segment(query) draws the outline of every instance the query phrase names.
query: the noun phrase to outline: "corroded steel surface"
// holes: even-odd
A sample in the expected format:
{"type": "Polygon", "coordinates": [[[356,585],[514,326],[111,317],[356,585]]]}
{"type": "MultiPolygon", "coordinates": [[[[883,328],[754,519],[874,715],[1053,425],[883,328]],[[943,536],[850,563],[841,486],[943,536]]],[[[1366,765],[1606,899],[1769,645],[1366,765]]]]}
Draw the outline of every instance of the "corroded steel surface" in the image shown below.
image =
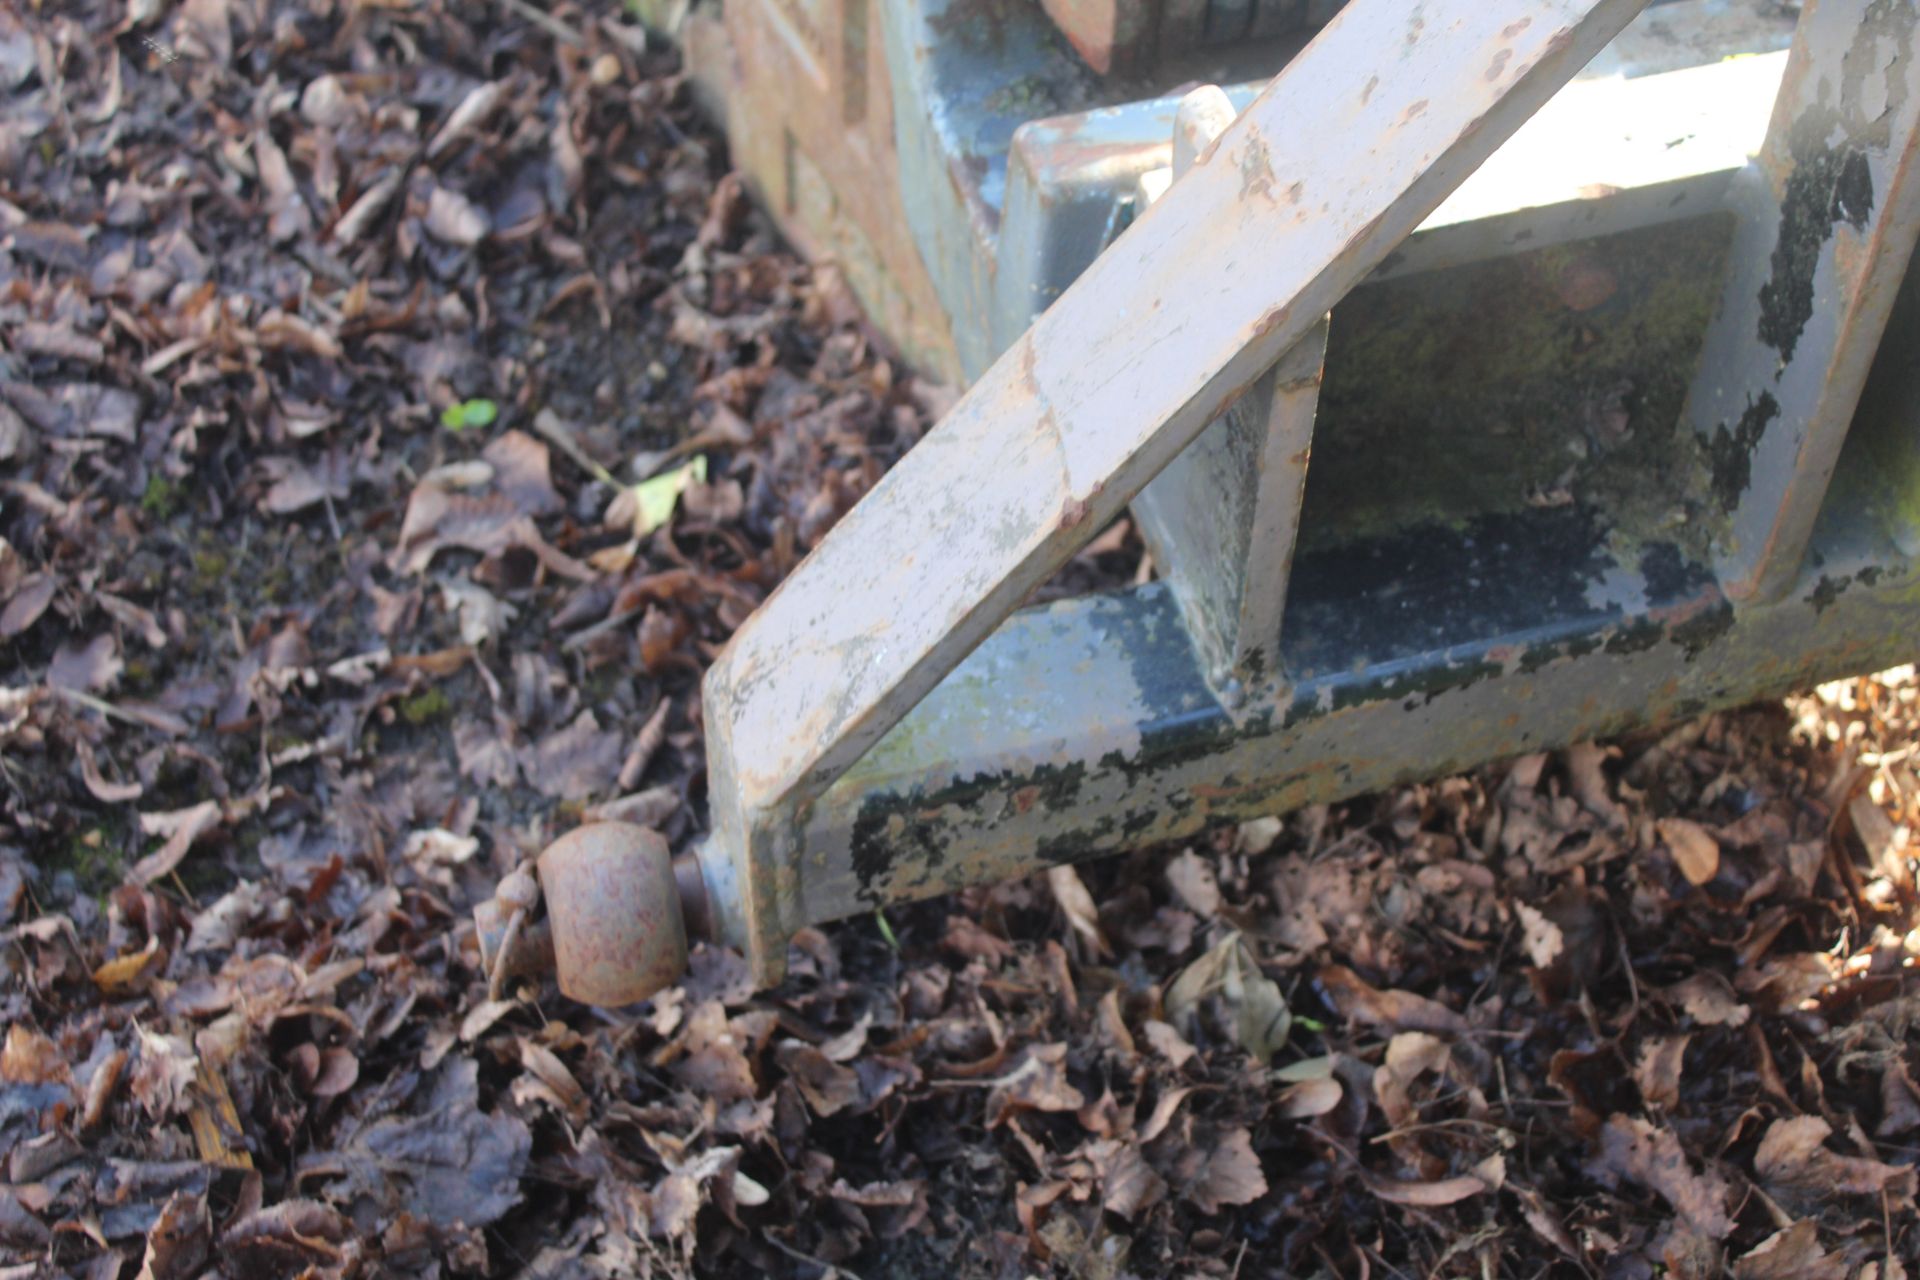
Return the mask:
{"type": "MultiPolygon", "coordinates": [[[[1817,546],[1823,567],[1807,573],[1785,600],[1734,610],[1709,580],[1662,591],[1650,579],[1638,583],[1636,609],[1593,608],[1583,617],[1531,624],[1402,659],[1340,668],[1339,654],[1381,652],[1385,609],[1289,644],[1300,681],[1277,696],[1229,709],[1208,686],[1165,585],[1064,602],[1015,616],[808,811],[800,914],[818,921],[1160,841],[1191,837],[1210,825],[1334,800],[1508,756],[1699,715],[1712,709],[1912,658],[1920,589],[1914,563],[1890,551],[1879,528],[1850,527],[1817,546]]],[[[1595,582],[1608,571],[1598,562],[1572,575],[1595,582]]],[[[1538,566],[1508,565],[1508,571],[1540,582],[1538,566]]],[[[1450,592],[1438,583],[1423,608],[1450,592]]]]}
{"type": "Polygon", "coordinates": [[[1448,8],[1432,22],[1387,0],[1365,0],[1346,9],[1167,194],[1122,236],[799,567],[736,636],[709,673],[705,688],[715,839],[736,864],[746,895],[738,922],[758,978],[779,977],[787,932],[799,923],[803,859],[794,819],[1051,573],[1288,348],[1639,9],[1636,0],[1508,0],[1448,8]],[[990,476],[990,484],[955,484],[965,475],[990,476]]]}
{"type": "Polygon", "coordinates": [[[1719,316],[1709,335],[1685,414],[1709,456],[1715,497],[1731,522],[1718,565],[1730,597],[1774,598],[1794,581],[1920,227],[1920,0],[1811,0],[1805,5],[1764,149],[1734,198],[1743,219],[1719,316]]]}
{"type": "Polygon", "coordinates": [[[539,858],[540,883],[548,905],[556,967],[562,991],[571,998],[596,1005],[622,1005],[641,1000],[678,980],[687,963],[688,944],[673,864],[666,841],[651,829],[624,823],[600,823],[578,827],[550,845],[539,858]]]}

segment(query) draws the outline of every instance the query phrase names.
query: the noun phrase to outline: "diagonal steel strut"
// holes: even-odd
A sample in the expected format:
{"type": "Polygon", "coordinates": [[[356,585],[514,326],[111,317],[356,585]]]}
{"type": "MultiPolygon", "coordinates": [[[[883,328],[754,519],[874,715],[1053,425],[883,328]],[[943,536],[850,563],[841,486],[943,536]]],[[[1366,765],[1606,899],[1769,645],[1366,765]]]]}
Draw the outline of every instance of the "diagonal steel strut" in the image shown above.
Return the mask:
{"type": "Polygon", "coordinates": [[[746,945],[758,981],[777,980],[784,968],[786,936],[798,925],[799,822],[811,801],[870,747],[1398,243],[1641,8],[1641,0],[1355,0],[1143,216],[1007,351],[929,435],[836,527],[736,635],[707,676],[704,693],[714,837],[702,860],[715,903],[738,903],[738,917],[716,921],[723,937],[746,945]]]}

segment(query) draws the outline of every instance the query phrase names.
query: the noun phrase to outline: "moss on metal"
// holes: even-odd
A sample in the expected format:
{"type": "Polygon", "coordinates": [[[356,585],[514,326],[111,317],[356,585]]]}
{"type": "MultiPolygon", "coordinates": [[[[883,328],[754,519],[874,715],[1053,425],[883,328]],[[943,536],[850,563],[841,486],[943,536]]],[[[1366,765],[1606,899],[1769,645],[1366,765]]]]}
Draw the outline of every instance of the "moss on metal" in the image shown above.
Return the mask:
{"type": "Polygon", "coordinates": [[[1707,501],[1707,464],[1698,442],[1677,423],[1707,322],[1719,297],[1732,223],[1725,215],[1714,216],[1361,286],[1335,309],[1301,537],[1302,550],[1345,543],[1429,523],[1457,529],[1474,516],[1578,500],[1608,513],[1610,548],[1622,564],[1634,564],[1648,542],[1670,542],[1703,559],[1718,526],[1707,501]]]}

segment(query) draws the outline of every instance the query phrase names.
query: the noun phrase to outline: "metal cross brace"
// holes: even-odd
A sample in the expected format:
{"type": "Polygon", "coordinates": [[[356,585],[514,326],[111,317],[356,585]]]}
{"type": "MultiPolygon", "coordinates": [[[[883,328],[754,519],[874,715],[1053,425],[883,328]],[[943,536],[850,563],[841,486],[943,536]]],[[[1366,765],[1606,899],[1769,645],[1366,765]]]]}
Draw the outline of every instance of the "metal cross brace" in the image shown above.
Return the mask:
{"type": "Polygon", "coordinates": [[[1406,6],[1394,0],[1356,0],[970,390],[943,421],[842,521],[736,635],[707,676],[704,697],[714,838],[702,861],[722,938],[744,944],[758,982],[783,975],[786,937],[801,924],[802,827],[809,805],[1289,348],[1640,9],[1643,0],[1455,0],[1406,6]]]}
{"type": "Polygon", "coordinates": [[[1777,599],[1795,580],[1920,229],[1920,53],[1914,46],[1920,18],[1917,0],[1806,0],[1762,154],[1742,175],[1732,203],[1741,218],[1722,304],[1705,343],[1685,417],[1707,447],[1715,496],[1732,522],[1716,565],[1726,594],[1736,601],[1777,599]]]}

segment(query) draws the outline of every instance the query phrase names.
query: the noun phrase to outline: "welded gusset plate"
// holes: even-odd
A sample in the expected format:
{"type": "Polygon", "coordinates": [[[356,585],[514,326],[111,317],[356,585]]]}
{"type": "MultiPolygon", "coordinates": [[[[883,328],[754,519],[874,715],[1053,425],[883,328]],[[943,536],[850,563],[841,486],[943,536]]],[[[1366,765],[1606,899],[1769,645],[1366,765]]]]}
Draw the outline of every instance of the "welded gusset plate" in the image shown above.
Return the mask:
{"type": "Polygon", "coordinates": [[[1802,14],[1763,152],[1736,189],[1733,206],[1741,219],[1724,298],[1706,343],[1685,416],[1708,454],[1717,504],[1728,521],[1718,565],[1727,591],[1735,600],[1777,597],[1795,578],[1920,227],[1920,0],[1809,0],[1802,14]]]}
{"type": "MultiPolygon", "coordinates": [[[[1196,649],[1214,687],[1231,700],[1279,678],[1279,638],[1326,352],[1327,326],[1323,320],[1138,494],[1131,509],[1160,576],[1170,582],[1196,649]]],[[[1173,174],[1183,174],[1230,124],[1237,114],[1223,89],[1208,85],[1190,92],[1181,104],[1174,128],[1173,174]]]]}
{"type": "Polygon", "coordinates": [[[736,635],[704,684],[715,839],[736,862],[746,893],[739,925],[758,981],[780,977],[786,935],[798,924],[805,853],[796,836],[796,817],[1264,371],[1633,16],[1640,0],[1460,0],[1408,10],[1395,0],[1356,0],[1294,61],[1175,186],[1124,233],[812,553],[736,635]]]}

